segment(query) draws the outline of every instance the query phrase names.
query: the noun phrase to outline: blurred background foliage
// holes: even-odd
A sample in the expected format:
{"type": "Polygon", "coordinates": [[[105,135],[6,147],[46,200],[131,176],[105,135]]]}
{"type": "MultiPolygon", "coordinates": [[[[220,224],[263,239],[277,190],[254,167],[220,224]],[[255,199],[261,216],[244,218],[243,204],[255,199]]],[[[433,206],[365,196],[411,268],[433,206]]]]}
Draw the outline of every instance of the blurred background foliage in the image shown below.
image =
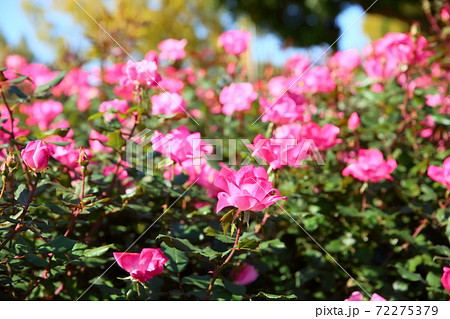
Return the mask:
{"type": "MultiPolygon", "coordinates": [[[[282,43],[282,48],[307,47],[334,43],[341,31],[336,18],[351,5],[360,5],[364,11],[372,5],[374,1],[358,0],[314,0],[296,1],[258,0],[136,0],[132,1],[118,0],[89,1],[84,0],[20,0],[27,19],[31,22],[40,41],[51,47],[60,59],[60,63],[84,60],[109,56],[117,45],[109,36],[105,34],[93,20],[88,17],[87,12],[115,39],[120,39],[120,44],[128,52],[142,55],[154,48],[162,40],[167,38],[188,39],[188,50],[195,51],[208,46],[214,46],[218,35],[233,24],[259,34],[272,34],[278,37],[282,43]],[[55,14],[61,19],[73,21],[74,26],[81,29],[82,39],[76,39],[63,33],[58,33],[58,19],[54,19],[55,14]],[[83,42],[87,42],[82,51],[72,48],[83,42]],[[229,15],[230,19],[224,21],[223,14],[229,15]],[[86,13],[78,6],[77,2],[86,9],[86,13]]],[[[363,32],[372,40],[378,39],[388,32],[407,32],[412,21],[418,21],[426,33],[430,30],[422,7],[432,7],[443,1],[413,0],[378,0],[364,17],[363,32]]],[[[13,48],[5,44],[1,47],[0,57],[4,57],[8,52],[15,51],[29,58],[34,48],[27,48],[27,43],[24,39],[19,45],[13,48]]],[[[120,56],[126,57],[125,52],[115,52],[120,56]]]]}

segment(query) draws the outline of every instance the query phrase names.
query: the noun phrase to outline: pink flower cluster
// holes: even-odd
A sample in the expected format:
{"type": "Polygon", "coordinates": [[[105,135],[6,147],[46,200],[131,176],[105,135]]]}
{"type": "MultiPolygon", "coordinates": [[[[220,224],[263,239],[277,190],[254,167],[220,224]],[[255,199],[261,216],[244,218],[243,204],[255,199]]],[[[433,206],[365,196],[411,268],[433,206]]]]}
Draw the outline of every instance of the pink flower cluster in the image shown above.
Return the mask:
{"type": "Polygon", "coordinates": [[[260,134],[255,138],[252,145],[248,145],[249,149],[253,150],[252,156],[257,157],[262,159],[274,169],[277,169],[288,165],[290,166],[297,167],[301,165],[303,160],[306,160],[315,149],[324,151],[333,147],[337,144],[343,141],[337,137],[340,131],[339,128],[331,124],[326,124],[322,127],[314,122],[304,124],[289,124],[278,127],[274,132],[273,137],[269,139],[265,138],[260,134]]]}

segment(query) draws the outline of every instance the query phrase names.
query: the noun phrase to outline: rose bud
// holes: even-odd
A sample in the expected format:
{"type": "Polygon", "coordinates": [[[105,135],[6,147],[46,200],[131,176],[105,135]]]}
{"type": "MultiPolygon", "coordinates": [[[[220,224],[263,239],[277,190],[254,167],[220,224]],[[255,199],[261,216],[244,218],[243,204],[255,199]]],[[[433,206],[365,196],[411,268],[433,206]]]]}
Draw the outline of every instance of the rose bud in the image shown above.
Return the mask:
{"type": "Polygon", "coordinates": [[[28,143],[27,145],[21,152],[22,159],[29,168],[37,172],[39,172],[48,168],[49,156],[49,150],[47,146],[44,142],[39,140],[33,141],[28,143]]]}

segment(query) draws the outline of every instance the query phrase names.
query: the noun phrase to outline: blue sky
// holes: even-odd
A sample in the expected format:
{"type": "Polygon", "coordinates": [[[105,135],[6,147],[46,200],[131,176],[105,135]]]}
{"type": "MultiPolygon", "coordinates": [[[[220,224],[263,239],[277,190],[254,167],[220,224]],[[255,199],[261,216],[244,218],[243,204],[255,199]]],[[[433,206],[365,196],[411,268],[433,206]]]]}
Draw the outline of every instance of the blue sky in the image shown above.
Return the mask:
{"type": "MultiPolygon", "coordinates": [[[[55,54],[51,48],[38,40],[32,22],[28,20],[22,9],[20,0],[0,0],[0,28],[9,44],[16,45],[23,36],[35,54],[37,61],[45,63],[51,62],[56,58],[55,54]]],[[[289,56],[295,53],[306,51],[298,48],[281,49],[282,41],[276,36],[272,34],[256,37],[253,41],[252,46],[256,48],[264,47],[264,50],[254,50],[253,54],[253,58],[260,62],[265,62],[269,61],[277,65],[283,64],[289,56]]],[[[81,49],[87,45],[87,41],[82,39],[82,29],[74,24],[69,15],[66,15],[48,10],[45,19],[59,26],[53,31],[54,35],[65,35],[71,38],[70,44],[73,49],[81,49]]],[[[369,43],[369,39],[362,31],[362,18],[339,40],[338,44],[339,50],[344,50],[352,48],[360,49],[369,43]]],[[[363,14],[363,10],[360,6],[352,5],[346,8],[337,18],[337,23],[342,31],[346,29],[363,14]]],[[[40,4],[42,8],[50,8],[51,0],[35,0],[40,4]]],[[[316,47],[309,51],[314,56],[319,56],[323,51],[323,47],[316,47]]],[[[226,16],[221,19],[226,25],[230,25],[230,18],[226,16]]]]}

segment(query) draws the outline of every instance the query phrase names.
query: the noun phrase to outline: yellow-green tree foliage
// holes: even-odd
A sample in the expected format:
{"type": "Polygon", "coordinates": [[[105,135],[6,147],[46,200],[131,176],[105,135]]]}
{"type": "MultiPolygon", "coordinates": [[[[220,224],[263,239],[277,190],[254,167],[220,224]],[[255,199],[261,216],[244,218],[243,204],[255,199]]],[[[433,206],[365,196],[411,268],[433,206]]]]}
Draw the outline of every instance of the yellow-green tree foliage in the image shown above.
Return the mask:
{"type": "Polygon", "coordinates": [[[49,12],[69,15],[75,24],[81,26],[85,37],[90,40],[91,46],[86,57],[105,57],[110,55],[112,49],[118,45],[88,16],[90,15],[126,50],[132,54],[138,52],[143,54],[152,49],[156,49],[158,43],[162,40],[169,38],[180,39],[184,38],[188,40],[187,50],[195,50],[205,44],[215,42],[222,29],[218,16],[216,2],[212,0],[76,0],[50,0],[51,7],[40,7],[38,3],[33,0],[22,0],[24,10],[32,20],[41,40],[52,45],[63,55],[67,50],[68,39],[63,36],[56,38],[52,35],[52,30],[55,26],[47,19],[49,12]],[[197,33],[201,29],[207,32],[206,37],[200,38],[197,33]]]}

